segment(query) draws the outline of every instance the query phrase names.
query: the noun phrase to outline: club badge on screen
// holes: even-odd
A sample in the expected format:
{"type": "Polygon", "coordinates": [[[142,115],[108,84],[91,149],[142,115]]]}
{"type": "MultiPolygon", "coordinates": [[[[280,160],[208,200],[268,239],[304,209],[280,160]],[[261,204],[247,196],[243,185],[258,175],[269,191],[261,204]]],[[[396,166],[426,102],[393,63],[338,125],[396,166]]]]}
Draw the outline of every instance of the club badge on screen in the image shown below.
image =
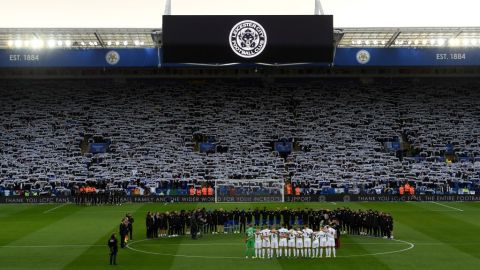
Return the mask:
{"type": "Polygon", "coordinates": [[[234,26],[230,32],[229,38],[229,42],[232,49],[237,55],[243,58],[253,58],[261,54],[265,48],[267,44],[267,35],[265,29],[257,22],[250,20],[245,20],[238,23],[234,26]]]}

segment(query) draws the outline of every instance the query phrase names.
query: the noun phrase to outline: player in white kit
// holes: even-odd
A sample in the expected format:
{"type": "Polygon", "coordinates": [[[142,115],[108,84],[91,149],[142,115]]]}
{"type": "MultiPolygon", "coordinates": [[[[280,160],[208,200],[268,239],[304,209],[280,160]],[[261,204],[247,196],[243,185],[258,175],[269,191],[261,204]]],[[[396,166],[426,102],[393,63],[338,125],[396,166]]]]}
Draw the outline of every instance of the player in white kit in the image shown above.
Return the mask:
{"type": "Polygon", "coordinates": [[[272,227],[271,236],[271,242],[270,257],[274,258],[273,257],[273,253],[275,253],[275,255],[278,259],[280,257],[279,254],[279,240],[278,242],[279,233],[275,228],[275,226],[272,227]]]}
{"type": "Polygon", "coordinates": [[[327,228],[326,232],[327,236],[327,249],[326,251],[327,257],[331,257],[331,256],[333,252],[333,257],[336,257],[335,240],[336,234],[336,230],[331,227],[327,225],[326,228],[327,228]]]}
{"type": "Polygon", "coordinates": [[[320,250],[319,257],[322,258],[323,256],[323,251],[327,246],[327,235],[325,229],[326,228],[322,228],[318,233],[318,235],[320,240],[319,242],[320,246],[320,250]]]}
{"type": "Polygon", "coordinates": [[[296,257],[295,240],[296,236],[296,232],[292,229],[289,231],[288,238],[288,242],[287,257],[293,256],[296,257]]]}
{"type": "Polygon", "coordinates": [[[271,252],[270,237],[271,233],[270,229],[266,228],[261,231],[262,237],[262,258],[271,258],[271,252]]]}
{"type": "Polygon", "coordinates": [[[304,256],[303,251],[304,244],[303,241],[303,232],[298,228],[297,227],[296,236],[296,246],[295,244],[296,250],[296,256],[298,257],[302,257],[304,256]]]}
{"type": "Polygon", "coordinates": [[[255,252],[255,257],[253,258],[259,258],[261,257],[262,247],[262,233],[261,235],[260,230],[257,229],[255,235],[255,246],[254,244],[255,252]]]}
{"type": "Polygon", "coordinates": [[[317,256],[318,258],[318,252],[320,237],[319,232],[314,232],[312,236],[313,239],[312,244],[312,257],[316,258],[317,256]]]}
{"type": "Polygon", "coordinates": [[[279,255],[282,256],[288,256],[288,249],[287,245],[288,235],[289,231],[283,227],[278,230],[280,240],[279,241],[279,255]]]}
{"type": "Polygon", "coordinates": [[[303,232],[303,237],[304,253],[304,257],[311,257],[311,248],[312,246],[311,237],[313,233],[313,230],[312,230],[306,226],[305,227],[302,232],[303,232]]]}

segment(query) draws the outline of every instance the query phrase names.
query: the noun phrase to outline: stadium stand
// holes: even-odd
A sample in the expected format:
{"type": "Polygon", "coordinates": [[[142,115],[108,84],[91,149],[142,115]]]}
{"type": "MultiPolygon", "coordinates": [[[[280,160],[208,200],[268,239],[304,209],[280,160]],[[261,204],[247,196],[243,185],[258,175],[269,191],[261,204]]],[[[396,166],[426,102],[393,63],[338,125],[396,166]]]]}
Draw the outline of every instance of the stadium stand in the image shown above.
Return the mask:
{"type": "Polygon", "coordinates": [[[188,195],[190,188],[212,187],[216,179],[244,179],[261,183],[261,179],[283,179],[304,194],[356,193],[395,194],[406,181],[415,186],[418,193],[437,194],[479,191],[480,169],[480,94],[472,82],[452,80],[414,82],[400,79],[370,83],[337,79],[304,83],[216,82],[165,81],[141,80],[113,83],[109,81],[39,81],[27,83],[8,81],[2,83],[0,105],[0,193],[19,194],[26,190],[40,194],[67,194],[82,186],[93,186],[100,190],[128,190],[129,194],[155,194],[188,195]]]}

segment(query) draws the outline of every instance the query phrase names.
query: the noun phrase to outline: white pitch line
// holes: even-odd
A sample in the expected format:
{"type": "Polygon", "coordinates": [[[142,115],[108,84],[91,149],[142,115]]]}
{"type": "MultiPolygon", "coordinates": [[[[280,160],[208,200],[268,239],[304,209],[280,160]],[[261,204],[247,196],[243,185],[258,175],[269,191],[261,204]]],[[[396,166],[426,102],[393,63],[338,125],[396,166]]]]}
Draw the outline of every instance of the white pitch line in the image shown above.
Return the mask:
{"type": "Polygon", "coordinates": [[[43,214],[49,213],[53,211],[66,205],[68,204],[62,204],[60,205],[55,207],[51,209],[44,211],[43,214]]]}
{"type": "MultiPolygon", "coordinates": [[[[149,239],[140,240],[127,244],[126,247],[130,250],[146,254],[165,256],[181,257],[188,258],[194,258],[217,259],[244,259],[244,257],[235,257],[213,256],[189,255],[178,254],[164,253],[154,252],[133,248],[131,245],[142,242],[151,240],[149,239]]],[[[415,244],[405,241],[396,239],[392,239],[388,241],[393,241],[407,245],[408,247],[398,250],[383,252],[374,253],[360,254],[347,255],[341,256],[336,256],[341,258],[358,257],[373,256],[393,254],[398,253],[404,252],[414,248],[415,244]]],[[[183,245],[182,243],[177,245],[183,245]]]]}
{"type": "Polygon", "coordinates": [[[87,247],[106,247],[106,245],[7,245],[5,246],[0,246],[0,248],[63,248],[76,247],[80,248],[87,247]]]}
{"type": "Polygon", "coordinates": [[[330,202],[331,204],[336,205],[338,204],[335,202],[330,202]]]}
{"type": "MultiPolygon", "coordinates": [[[[480,242],[418,242],[412,243],[405,241],[399,240],[398,242],[382,243],[365,242],[349,243],[342,243],[342,245],[398,245],[413,244],[416,246],[441,246],[445,245],[468,246],[479,246],[480,242]]],[[[78,244],[71,244],[67,245],[12,245],[0,246],[0,248],[69,248],[100,247],[104,247],[107,245],[100,245],[78,244]]],[[[178,244],[168,244],[162,243],[161,246],[172,246],[176,245],[181,246],[243,246],[246,244],[221,244],[217,243],[203,244],[198,243],[194,244],[188,244],[184,243],[178,244]]],[[[146,243],[138,245],[142,246],[156,246],[159,244],[149,243],[146,243]]],[[[138,242],[144,242],[142,241],[136,241],[135,244],[138,242]]],[[[364,256],[365,254],[361,255],[364,256]]]]}
{"type": "Polygon", "coordinates": [[[432,203],[448,208],[463,212],[464,210],[450,206],[443,204],[438,202],[432,201],[432,203]]]}
{"type": "MultiPolygon", "coordinates": [[[[160,245],[165,246],[245,246],[245,244],[243,243],[191,243],[193,244],[185,243],[177,244],[171,243],[163,243],[160,245]]],[[[353,242],[351,243],[342,243],[342,245],[402,245],[406,243],[400,242],[381,243],[367,242],[353,242]]],[[[146,246],[157,246],[160,244],[151,242],[152,243],[147,243],[139,244],[137,245],[146,246]]],[[[136,244],[142,241],[136,241],[135,244],[136,244]]]]}
{"type": "Polygon", "coordinates": [[[391,241],[395,241],[410,245],[408,247],[400,250],[396,250],[392,251],[382,252],[367,254],[361,254],[355,255],[357,254],[351,255],[346,255],[342,256],[342,255],[336,257],[344,258],[355,257],[375,256],[382,255],[394,254],[397,253],[401,253],[409,250],[414,248],[416,246],[413,243],[401,240],[396,239],[392,239],[391,241]]]}

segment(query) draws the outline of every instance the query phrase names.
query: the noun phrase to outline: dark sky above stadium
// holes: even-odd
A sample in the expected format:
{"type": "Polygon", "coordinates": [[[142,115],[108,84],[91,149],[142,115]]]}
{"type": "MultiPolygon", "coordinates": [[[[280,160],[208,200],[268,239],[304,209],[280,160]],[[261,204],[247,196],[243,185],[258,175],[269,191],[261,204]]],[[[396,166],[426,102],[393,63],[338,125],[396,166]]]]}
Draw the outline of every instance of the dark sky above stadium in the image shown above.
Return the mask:
{"type": "MultiPolygon", "coordinates": [[[[47,0],[0,0],[0,27],[5,28],[29,27],[54,28],[64,27],[74,28],[160,28],[162,24],[161,20],[166,0],[47,0]]],[[[322,4],[326,14],[333,14],[335,18],[335,27],[401,27],[480,26],[480,20],[477,13],[480,9],[480,1],[468,0],[361,0],[321,0],[322,4]]],[[[172,0],[172,14],[195,14],[199,15],[222,14],[313,14],[316,0],[172,0]]]]}

